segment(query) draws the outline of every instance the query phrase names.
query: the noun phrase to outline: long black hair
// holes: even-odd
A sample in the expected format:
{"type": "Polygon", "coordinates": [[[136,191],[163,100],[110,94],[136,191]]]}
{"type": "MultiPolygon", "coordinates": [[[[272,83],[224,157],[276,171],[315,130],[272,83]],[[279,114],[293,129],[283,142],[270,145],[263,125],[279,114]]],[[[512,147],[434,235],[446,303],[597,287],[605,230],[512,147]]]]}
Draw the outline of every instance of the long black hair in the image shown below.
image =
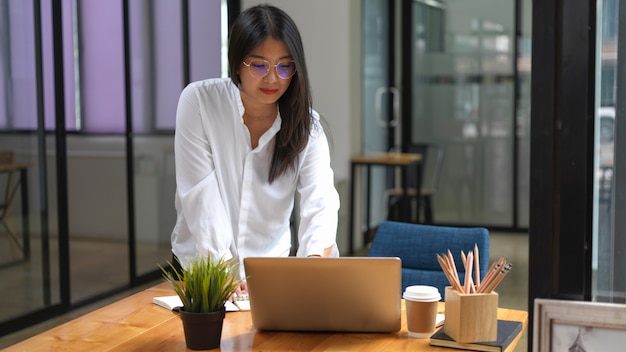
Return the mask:
{"type": "Polygon", "coordinates": [[[252,50],[269,38],[275,39],[285,43],[296,66],[296,70],[288,88],[278,102],[282,120],[281,128],[275,138],[275,147],[268,177],[270,183],[282,174],[295,167],[298,155],[305,147],[308,142],[312,126],[312,119],[311,115],[312,101],[301,36],[295,23],[289,15],[279,8],[266,4],[261,4],[247,9],[240,14],[234,22],[230,32],[228,55],[231,80],[238,86],[242,83],[238,74],[239,68],[245,57],[249,55],[252,50]]]}

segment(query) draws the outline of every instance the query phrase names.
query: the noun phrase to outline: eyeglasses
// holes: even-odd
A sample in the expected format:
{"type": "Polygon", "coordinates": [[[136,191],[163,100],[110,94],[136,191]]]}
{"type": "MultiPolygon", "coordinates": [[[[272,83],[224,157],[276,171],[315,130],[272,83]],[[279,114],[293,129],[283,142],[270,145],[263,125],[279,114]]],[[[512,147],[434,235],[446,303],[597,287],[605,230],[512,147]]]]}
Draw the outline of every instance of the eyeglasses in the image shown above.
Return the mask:
{"type": "Polygon", "coordinates": [[[269,71],[272,67],[275,67],[277,75],[282,79],[289,79],[295,74],[296,68],[294,60],[280,62],[276,65],[272,65],[266,60],[256,59],[252,59],[249,63],[243,62],[243,64],[247,66],[251,75],[256,78],[262,78],[268,75],[269,71]]]}

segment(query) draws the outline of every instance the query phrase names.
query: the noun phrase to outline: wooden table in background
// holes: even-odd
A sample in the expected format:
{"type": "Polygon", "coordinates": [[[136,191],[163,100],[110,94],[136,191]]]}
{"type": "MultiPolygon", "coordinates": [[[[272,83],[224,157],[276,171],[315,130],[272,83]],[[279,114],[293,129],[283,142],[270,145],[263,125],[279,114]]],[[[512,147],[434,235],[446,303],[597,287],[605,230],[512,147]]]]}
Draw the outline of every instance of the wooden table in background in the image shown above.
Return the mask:
{"type": "MultiPolygon", "coordinates": [[[[7,204],[3,204],[6,208],[2,211],[7,212],[12,202],[18,186],[21,190],[22,234],[22,243],[20,244],[18,239],[10,231],[8,234],[17,244],[23,254],[23,259],[28,260],[30,257],[30,233],[28,217],[29,213],[28,192],[28,186],[27,171],[30,166],[31,168],[31,163],[0,163],[0,174],[8,174],[7,182],[12,181],[12,173],[19,173],[19,180],[13,184],[9,184],[7,189],[8,195],[7,204]]],[[[7,218],[0,220],[4,222],[7,218]]],[[[5,222],[4,226],[7,226],[5,222]]]]}
{"type": "MultiPolygon", "coordinates": [[[[421,189],[421,165],[423,157],[418,153],[376,153],[370,154],[351,157],[350,196],[349,240],[349,253],[354,254],[354,243],[355,219],[354,219],[356,204],[355,200],[357,167],[365,167],[366,175],[366,183],[364,199],[365,205],[365,220],[366,228],[364,232],[364,246],[369,242],[370,210],[371,166],[379,166],[401,168],[401,184],[400,186],[403,190],[403,196],[401,202],[405,203],[401,207],[401,217],[403,221],[409,221],[411,217],[410,208],[406,203],[408,190],[409,166],[414,164],[417,168],[416,177],[417,177],[415,186],[417,190],[421,189]]],[[[415,213],[419,215],[420,209],[420,203],[418,200],[415,213]]],[[[362,214],[362,208],[358,207],[362,214]]]]}
{"type": "MultiPolygon", "coordinates": [[[[173,295],[173,291],[168,283],[162,283],[87,314],[9,347],[3,351],[55,351],[59,350],[72,351],[187,351],[181,321],[178,314],[152,304],[152,298],[156,296],[173,295]]],[[[408,337],[403,305],[402,322],[402,329],[395,333],[317,333],[295,332],[258,332],[252,325],[250,312],[228,312],[224,323],[220,350],[225,351],[324,351],[331,350],[354,351],[429,351],[451,352],[455,349],[431,346],[428,339],[418,339],[408,337]]],[[[524,311],[500,308],[498,312],[498,318],[523,322],[523,329],[506,351],[513,351],[527,326],[528,314],[524,311]]],[[[441,311],[445,304],[440,303],[441,311]]]]}

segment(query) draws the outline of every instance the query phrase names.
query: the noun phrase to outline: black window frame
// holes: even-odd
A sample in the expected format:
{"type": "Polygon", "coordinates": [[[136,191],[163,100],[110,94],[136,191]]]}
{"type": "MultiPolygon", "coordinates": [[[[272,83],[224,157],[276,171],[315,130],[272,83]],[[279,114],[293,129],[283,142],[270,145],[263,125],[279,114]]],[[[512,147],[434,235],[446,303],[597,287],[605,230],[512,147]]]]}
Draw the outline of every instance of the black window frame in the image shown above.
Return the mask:
{"type": "Polygon", "coordinates": [[[553,1],[533,0],[532,24],[531,149],[529,252],[529,323],[528,340],[531,347],[533,336],[533,307],[535,298],[546,298],[590,301],[592,293],[593,170],[594,146],[595,90],[596,0],[569,0],[553,1]]]}

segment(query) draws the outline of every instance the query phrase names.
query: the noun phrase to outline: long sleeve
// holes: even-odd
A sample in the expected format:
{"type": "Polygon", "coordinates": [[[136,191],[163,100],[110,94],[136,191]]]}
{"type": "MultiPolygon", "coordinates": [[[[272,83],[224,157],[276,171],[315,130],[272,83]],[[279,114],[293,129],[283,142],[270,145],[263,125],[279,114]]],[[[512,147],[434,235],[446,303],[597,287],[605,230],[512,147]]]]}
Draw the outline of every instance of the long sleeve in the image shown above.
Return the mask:
{"type": "Polygon", "coordinates": [[[174,231],[178,238],[173,242],[175,246],[174,251],[183,263],[197,255],[208,255],[213,257],[230,259],[233,255],[230,250],[233,245],[233,237],[232,228],[218,181],[215,168],[210,139],[205,132],[205,122],[202,116],[200,101],[195,89],[187,87],[181,95],[177,111],[175,142],[175,156],[177,189],[175,203],[179,217],[177,227],[183,226],[189,231],[174,231]]]}
{"type": "Polygon", "coordinates": [[[338,220],[338,211],[340,204],[339,197],[334,185],[334,174],[330,164],[330,153],[327,139],[320,125],[316,124],[307,147],[303,155],[298,182],[298,191],[300,195],[300,215],[298,256],[321,255],[325,248],[333,246],[332,256],[338,256],[338,251],[336,247],[336,232],[338,220]]]}

